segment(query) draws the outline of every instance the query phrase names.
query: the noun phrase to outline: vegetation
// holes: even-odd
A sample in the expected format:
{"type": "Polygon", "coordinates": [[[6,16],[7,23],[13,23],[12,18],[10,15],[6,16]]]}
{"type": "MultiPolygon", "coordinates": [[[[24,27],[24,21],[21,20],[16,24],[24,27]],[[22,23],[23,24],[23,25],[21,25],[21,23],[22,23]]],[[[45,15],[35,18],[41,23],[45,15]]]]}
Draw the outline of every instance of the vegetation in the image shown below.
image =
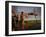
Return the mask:
{"type": "MultiPolygon", "coordinates": [[[[32,29],[33,30],[37,29],[41,29],[41,20],[37,20],[37,23],[36,20],[29,20],[28,23],[28,29],[31,30],[32,29]]],[[[26,21],[24,21],[24,24],[26,30],[26,21]]]]}

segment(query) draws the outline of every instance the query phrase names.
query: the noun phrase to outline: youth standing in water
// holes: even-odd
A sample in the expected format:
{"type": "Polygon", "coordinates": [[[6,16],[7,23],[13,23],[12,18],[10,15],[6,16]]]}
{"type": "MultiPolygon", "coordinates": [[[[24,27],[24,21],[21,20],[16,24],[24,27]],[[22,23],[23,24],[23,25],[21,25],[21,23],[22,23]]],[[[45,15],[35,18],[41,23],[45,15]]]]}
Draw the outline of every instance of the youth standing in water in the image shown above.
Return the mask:
{"type": "Polygon", "coordinates": [[[20,17],[20,29],[23,30],[24,30],[24,12],[22,10],[20,17]]]}
{"type": "MultiPolygon", "coordinates": [[[[26,30],[28,30],[28,20],[26,20],[26,30]]],[[[28,14],[25,15],[26,19],[28,19],[28,14]]]]}
{"type": "Polygon", "coordinates": [[[20,30],[20,26],[19,21],[20,23],[20,18],[18,14],[16,18],[17,30],[20,30]]]}

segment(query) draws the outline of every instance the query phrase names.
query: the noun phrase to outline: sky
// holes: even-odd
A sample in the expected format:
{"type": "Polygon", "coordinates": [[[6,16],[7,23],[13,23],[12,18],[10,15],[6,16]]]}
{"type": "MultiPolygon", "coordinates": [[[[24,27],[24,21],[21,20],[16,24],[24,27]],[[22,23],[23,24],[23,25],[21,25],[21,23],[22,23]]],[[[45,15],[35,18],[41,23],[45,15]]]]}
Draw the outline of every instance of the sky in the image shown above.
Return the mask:
{"type": "MultiPolygon", "coordinates": [[[[27,13],[31,13],[34,12],[35,9],[35,12],[39,15],[41,15],[41,7],[36,7],[24,6],[12,6],[12,7],[16,12],[16,13],[20,14],[19,13],[23,11],[23,12],[27,13]]],[[[33,15],[32,18],[30,15],[29,18],[34,19],[35,19],[33,15]]],[[[37,16],[37,19],[40,19],[41,16],[37,16]]]]}

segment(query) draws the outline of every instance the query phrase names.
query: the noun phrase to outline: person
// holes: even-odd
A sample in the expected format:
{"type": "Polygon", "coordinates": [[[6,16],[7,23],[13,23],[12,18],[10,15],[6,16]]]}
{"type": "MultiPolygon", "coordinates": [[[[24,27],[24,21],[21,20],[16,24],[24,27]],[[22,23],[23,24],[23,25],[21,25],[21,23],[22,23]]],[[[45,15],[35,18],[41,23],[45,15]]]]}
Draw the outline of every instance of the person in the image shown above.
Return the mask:
{"type": "Polygon", "coordinates": [[[16,18],[16,20],[17,30],[20,30],[20,26],[19,21],[20,23],[19,15],[19,13],[16,18]]]}
{"type": "MultiPolygon", "coordinates": [[[[28,20],[27,20],[26,21],[26,30],[28,30],[28,20]]],[[[25,17],[27,17],[25,18],[28,19],[28,14],[27,13],[25,17]]]]}
{"type": "Polygon", "coordinates": [[[16,27],[15,29],[16,25],[16,13],[12,12],[12,31],[16,30],[16,27]]]}
{"type": "Polygon", "coordinates": [[[24,12],[22,10],[20,17],[20,29],[23,30],[24,30],[24,12]]]}

